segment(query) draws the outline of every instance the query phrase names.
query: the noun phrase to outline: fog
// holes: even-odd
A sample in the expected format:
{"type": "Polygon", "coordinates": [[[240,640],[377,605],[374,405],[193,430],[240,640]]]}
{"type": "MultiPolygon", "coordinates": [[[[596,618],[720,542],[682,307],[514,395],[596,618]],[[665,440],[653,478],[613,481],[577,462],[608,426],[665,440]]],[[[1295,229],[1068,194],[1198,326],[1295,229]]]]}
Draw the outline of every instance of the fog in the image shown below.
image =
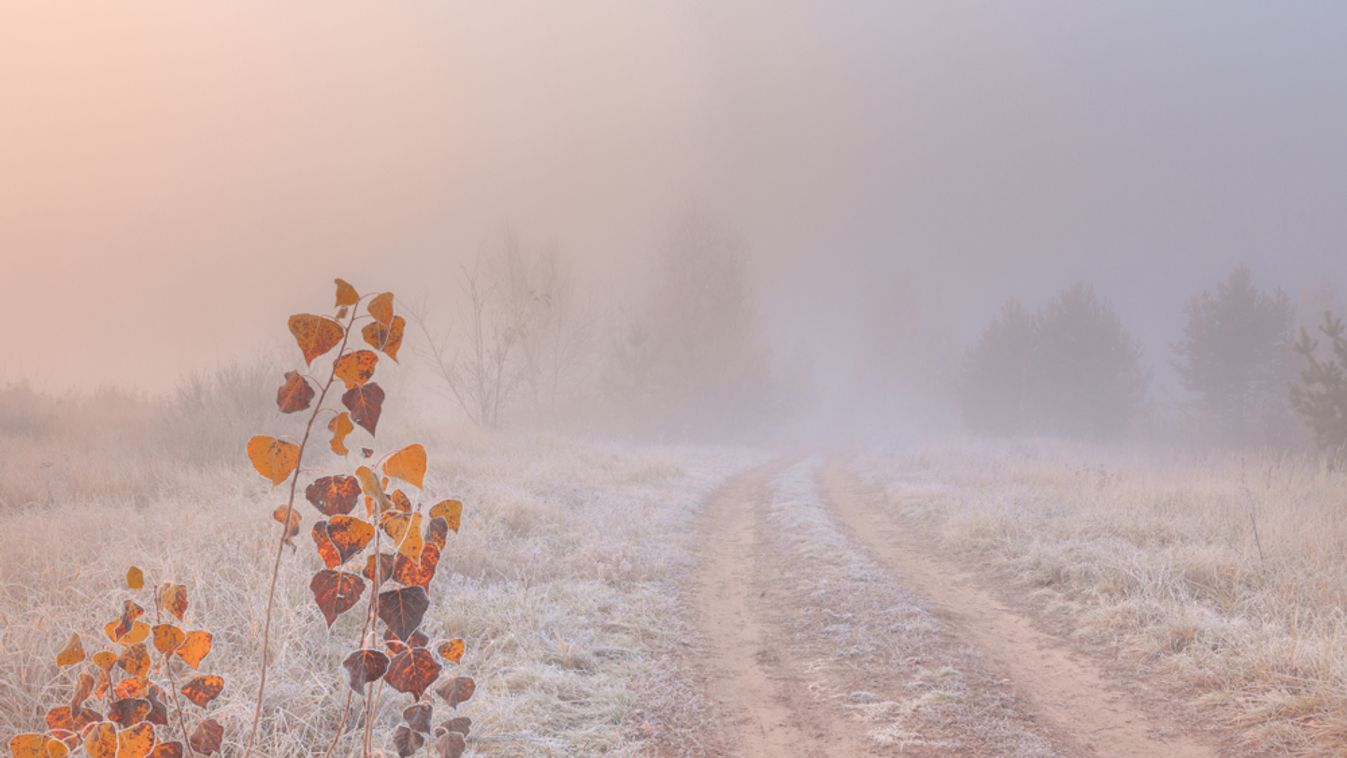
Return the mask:
{"type": "MultiPolygon", "coordinates": [[[[513,233],[528,250],[554,249],[569,265],[591,359],[575,375],[573,420],[605,395],[603,360],[673,275],[668,251],[688,218],[702,219],[742,255],[749,308],[776,386],[790,386],[790,402],[761,411],[776,427],[839,435],[853,425],[957,426],[950,386],[961,357],[1008,297],[1034,311],[1075,282],[1089,282],[1140,344],[1152,399],[1177,393],[1169,346],[1183,335],[1184,303],[1243,263],[1260,289],[1282,289],[1293,302],[1347,282],[1347,67],[1341,42],[1347,10],[1335,5],[1240,3],[850,3],[842,9],[819,3],[286,3],[96,5],[8,3],[0,12],[0,251],[4,264],[0,317],[9,327],[0,382],[24,381],[54,390],[112,385],[167,392],[190,373],[285,347],[284,315],[327,307],[333,276],[367,289],[388,289],[425,312],[433,333],[449,335],[461,317],[463,271],[513,233]]],[[[720,359],[693,348],[687,358],[717,376],[720,359]]],[[[411,370],[435,374],[423,359],[411,359],[411,370]]]]}

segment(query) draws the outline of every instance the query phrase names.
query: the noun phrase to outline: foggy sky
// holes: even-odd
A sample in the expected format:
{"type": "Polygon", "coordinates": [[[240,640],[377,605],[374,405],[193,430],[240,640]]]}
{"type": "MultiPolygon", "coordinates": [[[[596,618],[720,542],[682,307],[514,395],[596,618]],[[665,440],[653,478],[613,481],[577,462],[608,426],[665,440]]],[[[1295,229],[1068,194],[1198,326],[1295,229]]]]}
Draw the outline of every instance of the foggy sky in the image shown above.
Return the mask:
{"type": "Polygon", "coordinates": [[[736,223],[750,244],[762,311],[779,349],[809,351],[827,381],[841,382],[859,347],[846,339],[858,289],[906,279],[895,291],[920,302],[922,317],[966,340],[1008,295],[1034,306],[1076,279],[1091,279],[1143,341],[1153,366],[1179,333],[1182,301],[1241,262],[1294,297],[1306,286],[1347,282],[1347,12],[1342,4],[1205,2],[853,3],[191,3],[87,4],[62,0],[0,7],[0,318],[8,325],[0,381],[24,378],[52,388],[117,383],[163,389],[188,370],[282,342],[286,313],[327,306],[332,276],[413,298],[449,296],[448,276],[508,224],[583,260],[584,275],[637,298],[672,219],[689,206],[707,207],[736,223]]]}

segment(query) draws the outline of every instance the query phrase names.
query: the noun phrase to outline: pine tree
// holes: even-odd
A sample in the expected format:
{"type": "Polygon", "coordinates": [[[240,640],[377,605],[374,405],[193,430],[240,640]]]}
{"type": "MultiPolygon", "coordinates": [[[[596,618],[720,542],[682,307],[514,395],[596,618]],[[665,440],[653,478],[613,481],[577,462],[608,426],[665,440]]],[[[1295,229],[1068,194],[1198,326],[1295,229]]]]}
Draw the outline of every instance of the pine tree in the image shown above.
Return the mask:
{"type": "Polygon", "coordinates": [[[1035,342],[1035,326],[1033,317],[1018,300],[1012,299],[1005,303],[974,345],[966,353],[961,364],[957,389],[964,420],[969,428],[982,433],[1010,435],[1026,431],[1028,412],[1026,401],[1029,360],[1035,342]]]}
{"type": "Polygon", "coordinates": [[[1347,330],[1342,319],[1326,311],[1319,330],[1330,342],[1331,356],[1321,357],[1319,350],[1319,341],[1311,337],[1308,330],[1302,328],[1293,349],[1305,360],[1299,383],[1291,385],[1290,396],[1292,403],[1322,449],[1341,453],[1347,449],[1347,330]]]}
{"type": "Polygon", "coordinates": [[[1284,292],[1264,293],[1254,286],[1249,269],[1240,265],[1213,292],[1202,292],[1186,304],[1187,320],[1182,341],[1172,347],[1174,363],[1185,388],[1197,395],[1198,406],[1206,415],[1226,425],[1225,431],[1237,442],[1247,442],[1251,436],[1250,421],[1261,420],[1271,425],[1286,414],[1285,392],[1295,320],[1295,308],[1284,292]]]}

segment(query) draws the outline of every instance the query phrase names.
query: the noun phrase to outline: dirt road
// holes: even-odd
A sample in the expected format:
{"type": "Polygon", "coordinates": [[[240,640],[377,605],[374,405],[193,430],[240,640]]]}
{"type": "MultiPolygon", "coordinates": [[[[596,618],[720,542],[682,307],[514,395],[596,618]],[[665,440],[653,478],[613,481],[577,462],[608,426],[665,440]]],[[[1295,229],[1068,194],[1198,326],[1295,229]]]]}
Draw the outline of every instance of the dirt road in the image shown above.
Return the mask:
{"type": "Polygon", "coordinates": [[[701,516],[703,554],[700,569],[691,579],[697,621],[707,644],[699,663],[714,712],[708,722],[735,756],[937,755],[942,756],[1212,756],[1214,749],[1144,711],[1091,660],[1073,652],[1060,640],[1036,629],[1030,619],[1006,607],[976,581],[905,537],[901,525],[842,463],[802,462],[767,465],[731,480],[712,497],[701,516]]]}

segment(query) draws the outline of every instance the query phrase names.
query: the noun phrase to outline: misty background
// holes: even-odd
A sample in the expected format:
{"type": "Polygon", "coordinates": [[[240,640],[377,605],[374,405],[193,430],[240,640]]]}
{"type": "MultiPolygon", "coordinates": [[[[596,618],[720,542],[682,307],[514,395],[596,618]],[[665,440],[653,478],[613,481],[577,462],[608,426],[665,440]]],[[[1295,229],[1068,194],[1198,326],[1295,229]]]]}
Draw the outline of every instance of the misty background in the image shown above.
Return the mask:
{"type": "MultiPolygon", "coordinates": [[[[0,380],[60,392],[111,386],[171,395],[192,377],[259,356],[287,360],[286,314],[327,308],[335,275],[365,290],[388,289],[424,318],[427,333],[409,327],[408,381],[426,381],[447,413],[474,416],[443,380],[471,321],[470,275],[500,296],[488,323],[548,324],[565,305],[565,334],[548,345],[567,344],[564,401],[543,411],[541,382],[513,379],[500,423],[546,423],[665,436],[902,436],[961,427],[956,381],[968,351],[1010,297],[1032,312],[1084,281],[1138,342],[1146,405],[1172,409],[1187,399],[1170,347],[1184,338],[1185,304],[1244,264],[1258,289],[1284,292],[1301,323],[1334,302],[1347,277],[1346,8],[1326,4],[1204,3],[848,3],[843,13],[819,3],[490,4],[237,3],[217,7],[159,2],[127,8],[64,3],[9,4],[0,11],[0,155],[0,317],[8,326],[0,380]],[[537,281],[553,281],[559,294],[540,317],[537,281]]],[[[523,377],[524,352],[513,342],[511,371],[523,377]]]]}

